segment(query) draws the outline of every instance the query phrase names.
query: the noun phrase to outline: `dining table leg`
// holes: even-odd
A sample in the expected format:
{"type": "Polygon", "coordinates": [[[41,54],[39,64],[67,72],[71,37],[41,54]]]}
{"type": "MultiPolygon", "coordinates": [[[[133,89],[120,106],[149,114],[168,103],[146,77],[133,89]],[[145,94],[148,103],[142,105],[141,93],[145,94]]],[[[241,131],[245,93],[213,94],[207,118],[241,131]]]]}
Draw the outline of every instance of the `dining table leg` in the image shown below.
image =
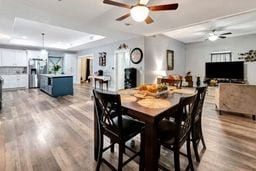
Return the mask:
{"type": "Polygon", "coordinates": [[[155,125],[153,124],[146,124],[145,131],[145,137],[146,135],[145,142],[145,170],[148,171],[157,171],[158,169],[158,152],[157,137],[157,130],[155,125]]]}

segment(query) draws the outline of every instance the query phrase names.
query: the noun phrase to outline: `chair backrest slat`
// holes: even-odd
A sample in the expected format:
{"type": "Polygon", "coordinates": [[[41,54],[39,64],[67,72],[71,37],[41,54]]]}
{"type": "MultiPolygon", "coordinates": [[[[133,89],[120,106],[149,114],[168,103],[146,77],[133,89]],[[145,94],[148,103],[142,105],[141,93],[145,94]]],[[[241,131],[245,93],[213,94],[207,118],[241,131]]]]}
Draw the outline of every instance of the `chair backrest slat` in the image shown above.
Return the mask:
{"type": "Polygon", "coordinates": [[[197,90],[197,97],[195,103],[193,112],[192,116],[193,122],[197,119],[195,118],[201,119],[202,112],[203,108],[204,101],[207,89],[207,87],[205,86],[203,87],[198,87],[197,90]]]}
{"type": "Polygon", "coordinates": [[[175,114],[176,131],[176,140],[180,141],[184,141],[184,139],[189,132],[191,128],[192,122],[192,114],[194,106],[194,103],[196,98],[196,94],[188,97],[182,97],[180,100],[177,112],[175,114]]]}
{"type": "Polygon", "coordinates": [[[122,113],[120,95],[118,94],[114,94],[94,89],[93,91],[95,103],[97,119],[98,125],[99,123],[101,127],[108,128],[113,128],[114,124],[114,118],[117,117],[118,121],[118,125],[114,125],[117,126],[119,127],[117,128],[122,128],[122,121],[121,117],[122,113]]]}

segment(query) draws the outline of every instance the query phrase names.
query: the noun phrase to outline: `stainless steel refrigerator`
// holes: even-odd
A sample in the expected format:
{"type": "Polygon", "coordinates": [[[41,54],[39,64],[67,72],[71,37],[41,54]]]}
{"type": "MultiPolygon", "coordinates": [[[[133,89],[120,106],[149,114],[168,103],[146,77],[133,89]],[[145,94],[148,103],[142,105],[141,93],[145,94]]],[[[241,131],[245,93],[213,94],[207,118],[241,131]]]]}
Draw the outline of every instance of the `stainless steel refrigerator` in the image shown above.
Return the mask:
{"type": "Polygon", "coordinates": [[[30,59],[29,62],[29,88],[39,88],[40,86],[40,75],[43,74],[47,74],[47,60],[39,59],[30,59]]]}

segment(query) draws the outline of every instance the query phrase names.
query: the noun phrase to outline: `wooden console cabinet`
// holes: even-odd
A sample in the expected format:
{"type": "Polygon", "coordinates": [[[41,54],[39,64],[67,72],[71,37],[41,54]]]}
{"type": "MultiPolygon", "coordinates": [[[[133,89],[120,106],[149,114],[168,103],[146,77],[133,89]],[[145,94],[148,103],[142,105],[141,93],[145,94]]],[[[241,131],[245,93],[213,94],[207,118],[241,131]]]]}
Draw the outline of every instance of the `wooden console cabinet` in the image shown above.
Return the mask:
{"type": "Polygon", "coordinates": [[[216,103],[221,114],[222,111],[234,113],[238,113],[252,116],[253,120],[255,120],[256,110],[256,85],[235,84],[231,83],[220,83],[219,86],[219,101],[216,103]]]}
{"type": "Polygon", "coordinates": [[[178,80],[175,80],[167,78],[158,78],[157,82],[158,84],[161,83],[167,84],[171,86],[175,86],[179,88],[183,87],[182,86],[182,79],[178,80]]]}

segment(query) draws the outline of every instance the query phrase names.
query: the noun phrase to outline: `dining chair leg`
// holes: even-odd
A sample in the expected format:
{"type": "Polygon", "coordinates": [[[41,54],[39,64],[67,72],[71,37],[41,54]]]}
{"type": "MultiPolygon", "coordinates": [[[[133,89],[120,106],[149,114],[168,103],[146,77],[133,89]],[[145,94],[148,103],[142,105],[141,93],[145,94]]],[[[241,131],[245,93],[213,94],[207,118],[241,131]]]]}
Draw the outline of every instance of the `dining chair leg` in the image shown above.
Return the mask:
{"type": "Polygon", "coordinates": [[[196,159],[197,162],[200,162],[200,157],[198,151],[198,145],[197,141],[201,141],[199,140],[201,139],[198,140],[196,134],[195,136],[196,132],[196,131],[194,127],[193,127],[191,132],[192,136],[192,143],[194,151],[194,152],[196,159]]]}
{"type": "Polygon", "coordinates": [[[188,136],[187,141],[187,155],[189,163],[189,167],[191,171],[194,171],[193,163],[191,154],[190,141],[190,136],[188,136]]]}
{"type": "Polygon", "coordinates": [[[118,166],[118,171],[122,171],[123,163],[123,156],[125,149],[125,143],[121,142],[119,144],[119,151],[118,166]]]}
{"type": "MultiPolygon", "coordinates": [[[[114,153],[115,145],[114,143],[110,149],[111,153],[114,153]]],[[[113,142],[113,140],[111,138],[110,141],[111,145],[113,142]]]]}
{"type": "Polygon", "coordinates": [[[140,149],[140,160],[139,167],[139,171],[144,171],[145,165],[144,167],[145,160],[145,156],[144,158],[145,152],[145,142],[144,144],[145,140],[145,134],[143,131],[140,136],[141,136],[140,149]]]}
{"type": "Polygon", "coordinates": [[[98,148],[98,157],[97,162],[96,171],[99,171],[102,161],[103,147],[104,141],[103,137],[104,138],[102,134],[99,136],[98,145],[99,145],[98,148]]]}
{"type": "Polygon", "coordinates": [[[158,143],[157,148],[158,155],[157,153],[158,156],[157,157],[159,162],[161,153],[161,147],[160,143],[158,143]]]}
{"type": "Polygon", "coordinates": [[[200,137],[202,141],[204,151],[206,148],[206,146],[203,134],[201,122],[200,125],[200,129],[199,127],[200,131],[200,137]]]}
{"type": "Polygon", "coordinates": [[[174,161],[175,171],[180,171],[180,159],[179,156],[180,158],[179,154],[180,155],[178,147],[175,148],[178,148],[174,150],[174,161]]]}

